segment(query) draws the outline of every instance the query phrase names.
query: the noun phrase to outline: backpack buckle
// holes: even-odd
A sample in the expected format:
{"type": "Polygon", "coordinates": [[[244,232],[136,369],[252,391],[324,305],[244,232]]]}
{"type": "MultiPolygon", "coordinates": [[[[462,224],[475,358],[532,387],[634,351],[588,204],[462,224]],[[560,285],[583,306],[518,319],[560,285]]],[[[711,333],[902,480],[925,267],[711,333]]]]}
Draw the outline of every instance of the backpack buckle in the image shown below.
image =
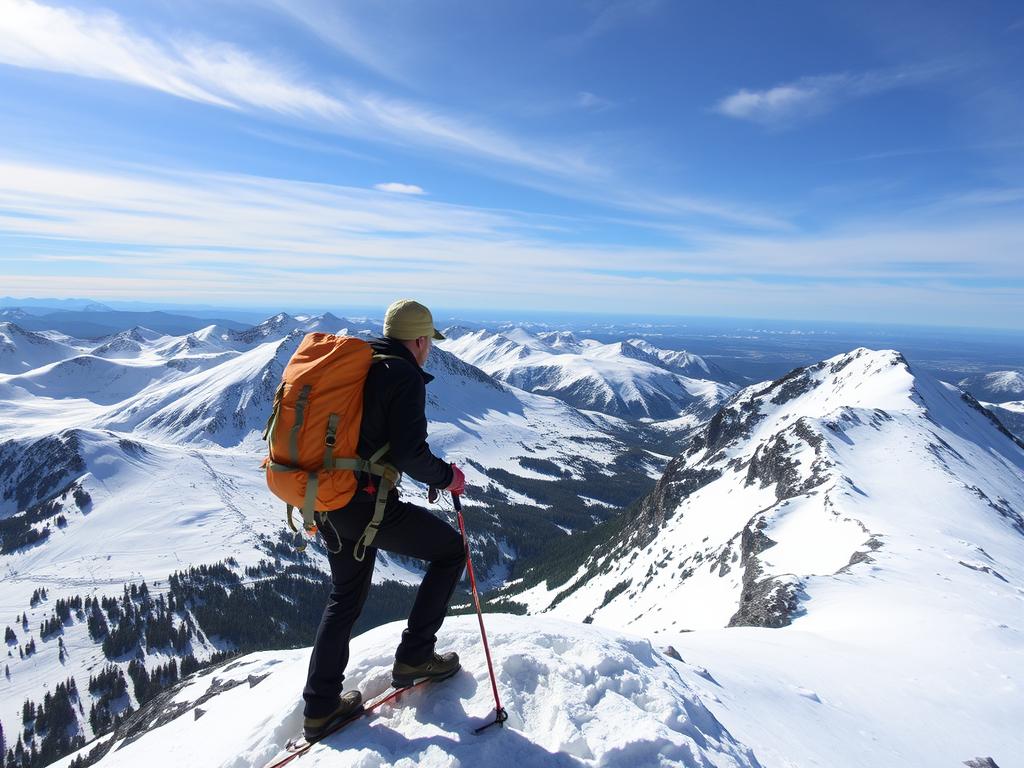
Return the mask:
{"type": "Polygon", "coordinates": [[[334,447],[336,443],[336,437],[332,434],[328,434],[325,439],[325,445],[330,447],[334,447]]]}

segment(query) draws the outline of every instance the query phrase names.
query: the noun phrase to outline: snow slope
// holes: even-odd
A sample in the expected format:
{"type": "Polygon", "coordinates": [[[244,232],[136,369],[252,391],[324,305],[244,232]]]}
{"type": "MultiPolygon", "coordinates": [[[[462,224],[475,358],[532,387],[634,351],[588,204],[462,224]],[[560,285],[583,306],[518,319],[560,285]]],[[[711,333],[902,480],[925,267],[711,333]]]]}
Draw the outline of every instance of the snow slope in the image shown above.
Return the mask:
{"type": "MultiPolygon", "coordinates": [[[[590,416],[555,398],[533,394],[499,382],[442,349],[434,349],[425,368],[436,377],[428,388],[428,408],[431,443],[447,456],[472,459],[489,467],[504,467],[515,474],[530,476],[530,472],[515,463],[515,458],[528,451],[531,457],[551,460],[569,470],[580,456],[603,466],[621,449],[621,445],[604,427],[606,420],[590,416]]],[[[470,465],[467,476],[471,484],[480,485],[485,479],[470,465]]]]}
{"type": "MultiPolygon", "coordinates": [[[[647,640],[613,631],[546,619],[493,615],[487,618],[500,694],[510,717],[505,727],[474,735],[472,728],[487,721],[495,708],[475,616],[450,618],[442,629],[444,645],[459,652],[464,669],[449,681],[406,693],[401,701],[325,740],[300,759],[303,766],[422,766],[426,768],[475,765],[636,767],[641,766],[761,766],[755,754],[723,728],[680,675],[683,665],[659,652],[647,640]]],[[[199,677],[182,687],[163,709],[177,709],[177,717],[131,741],[113,740],[110,751],[96,764],[102,767],[194,765],[229,768],[266,765],[301,727],[301,689],[308,661],[308,649],[252,654],[199,677]],[[195,705],[212,688],[228,689],[195,705]]],[[[381,626],[353,640],[348,682],[371,697],[389,687],[392,655],[403,625],[398,623],[381,626]]],[[[55,765],[67,767],[70,757],[55,765]]]]}
{"type": "Polygon", "coordinates": [[[449,338],[438,345],[500,380],[534,393],[552,395],[575,407],[628,418],[669,419],[677,417],[687,408],[705,411],[718,405],[736,389],[734,385],[713,380],[711,376],[697,378],[679,373],[674,363],[667,363],[656,354],[629,342],[604,344],[591,340],[580,340],[568,333],[545,333],[534,335],[520,327],[499,333],[486,330],[473,331],[461,328],[452,328],[445,331],[449,338]]]}
{"type": "Polygon", "coordinates": [[[769,766],[945,765],[990,755],[999,766],[1019,765],[1024,743],[1019,727],[1024,711],[1024,447],[969,396],[910,367],[897,352],[859,349],[737,393],[673,463],[632,524],[555,590],[543,585],[514,598],[561,617],[640,632],[671,644],[707,674],[683,673],[722,723],[769,766]]]}
{"type": "MultiPolygon", "coordinates": [[[[1012,572],[1024,546],[1024,448],[968,395],[912,370],[897,352],[859,349],[792,373],[772,384],[748,387],[727,403],[673,463],[633,524],[608,549],[592,558],[558,601],[559,614],[651,631],[788,621],[805,600],[815,600],[811,588],[867,570],[857,564],[878,556],[877,550],[909,555],[925,533],[941,526],[928,540],[943,558],[977,564],[979,547],[1012,572]]],[[[527,596],[535,608],[548,606],[556,595],[540,589],[527,596]]],[[[871,591],[858,582],[851,592],[871,591]]]]}
{"type": "Polygon", "coordinates": [[[67,343],[56,340],[43,333],[28,331],[11,322],[0,322],[0,374],[15,374],[29,371],[40,366],[68,358],[79,353],[79,349],[67,343]]]}

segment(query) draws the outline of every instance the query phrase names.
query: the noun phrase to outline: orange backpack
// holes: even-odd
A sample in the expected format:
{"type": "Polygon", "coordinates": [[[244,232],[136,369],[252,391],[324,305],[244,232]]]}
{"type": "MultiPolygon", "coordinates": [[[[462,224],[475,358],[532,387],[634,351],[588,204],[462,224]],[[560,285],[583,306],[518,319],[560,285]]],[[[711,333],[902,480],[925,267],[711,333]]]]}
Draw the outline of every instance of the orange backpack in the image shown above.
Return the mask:
{"type": "Polygon", "coordinates": [[[366,547],[370,546],[383,517],[388,494],[401,479],[397,468],[380,461],[390,448],[387,443],[366,460],[359,458],[357,451],[362,415],[364,386],[370,367],[377,360],[402,358],[386,355],[375,355],[365,340],[317,332],[307,334],[285,368],[263,436],[268,443],[269,455],[264,464],[269,490],[286,503],[287,521],[301,543],[301,537],[291,518],[294,508],[301,509],[304,531],[313,536],[317,529],[316,516],[347,505],[357,490],[357,472],[363,472],[382,478],[377,492],[374,515],[355,548],[356,560],[362,560],[366,547]]]}

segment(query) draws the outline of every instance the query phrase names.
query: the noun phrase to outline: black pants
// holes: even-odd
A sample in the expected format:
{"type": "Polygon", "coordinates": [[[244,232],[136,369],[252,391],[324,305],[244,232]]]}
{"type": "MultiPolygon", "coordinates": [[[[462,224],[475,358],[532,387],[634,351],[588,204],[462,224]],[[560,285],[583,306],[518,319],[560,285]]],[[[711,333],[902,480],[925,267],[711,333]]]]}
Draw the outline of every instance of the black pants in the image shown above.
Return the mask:
{"type": "Polygon", "coordinates": [[[304,693],[305,717],[322,717],[333,711],[341,691],[349,654],[349,642],[353,626],[360,615],[371,584],[377,549],[429,562],[396,653],[396,659],[404,663],[419,664],[430,658],[451,597],[465,565],[465,553],[459,531],[421,507],[402,501],[394,492],[389,499],[384,518],[371,548],[367,548],[363,562],[355,561],[353,550],[372,514],[371,505],[354,505],[331,512],[319,530],[329,550],[339,550],[328,554],[333,586],[314,643],[304,693]]]}

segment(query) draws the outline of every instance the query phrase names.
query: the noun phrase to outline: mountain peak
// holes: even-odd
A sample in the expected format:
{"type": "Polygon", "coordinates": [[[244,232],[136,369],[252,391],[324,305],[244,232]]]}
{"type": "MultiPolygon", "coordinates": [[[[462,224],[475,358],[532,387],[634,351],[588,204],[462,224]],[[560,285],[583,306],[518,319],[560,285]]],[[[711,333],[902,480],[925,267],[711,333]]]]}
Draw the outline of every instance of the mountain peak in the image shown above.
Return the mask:
{"type": "MultiPolygon", "coordinates": [[[[1018,480],[1024,476],[1024,446],[970,396],[912,368],[900,352],[861,347],[740,391],[691,437],[683,453],[672,460],[654,492],[642,501],[631,524],[586,564],[587,576],[578,580],[558,608],[563,614],[663,631],[679,620],[688,628],[731,625],[784,626],[802,615],[810,578],[826,579],[879,556],[874,550],[913,553],[915,537],[927,536],[933,549],[967,557],[964,542],[974,539],[988,552],[1001,550],[1001,573],[1021,547],[1013,532],[1024,533],[1024,495],[1018,480]],[[663,619],[647,603],[656,594],[662,605],[669,593],[677,609],[663,619]],[[960,539],[948,537],[944,525],[955,525],[960,539]]],[[[918,555],[888,561],[897,583],[918,555]]],[[[841,611],[836,602],[815,610],[841,611]]]]}

